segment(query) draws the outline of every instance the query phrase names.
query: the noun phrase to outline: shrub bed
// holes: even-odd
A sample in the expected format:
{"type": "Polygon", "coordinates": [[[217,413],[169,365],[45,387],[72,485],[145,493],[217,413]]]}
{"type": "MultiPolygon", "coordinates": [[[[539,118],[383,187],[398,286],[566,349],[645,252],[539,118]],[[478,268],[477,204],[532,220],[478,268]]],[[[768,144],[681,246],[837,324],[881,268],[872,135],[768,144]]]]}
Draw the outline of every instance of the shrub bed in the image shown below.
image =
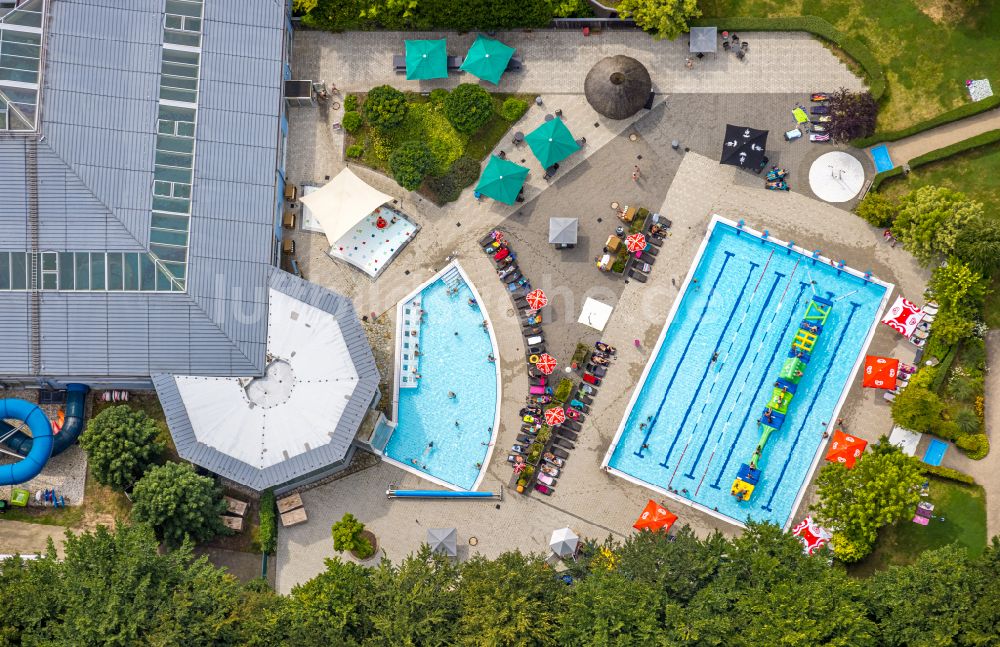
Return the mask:
{"type": "Polygon", "coordinates": [[[258,539],[260,546],[261,552],[265,554],[273,554],[276,549],[277,537],[277,512],[275,496],[272,489],[268,489],[261,496],[260,501],[259,520],[258,539]]]}

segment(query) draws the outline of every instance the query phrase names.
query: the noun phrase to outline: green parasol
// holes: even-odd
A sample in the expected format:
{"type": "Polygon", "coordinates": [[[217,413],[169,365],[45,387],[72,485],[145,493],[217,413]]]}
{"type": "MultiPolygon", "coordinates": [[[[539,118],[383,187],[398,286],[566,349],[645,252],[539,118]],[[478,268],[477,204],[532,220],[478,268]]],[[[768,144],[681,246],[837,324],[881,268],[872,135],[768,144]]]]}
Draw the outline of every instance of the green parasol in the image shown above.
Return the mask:
{"type": "Polygon", "coordinates": [[[437,40],[405,40],[406,80],[427,80],[448,77],[446,39],[437,40]]]}
{"type": "Polygon", "coordinates": [[[525,182],[529,169],[493,155],[490,159],[480,178],[475,191],[506,204],[513,204],[525,182]]]}
{"type": "Polygon", "coordinates": [[[460,69],[494,84],[498,84],[501,77],[514,53],[515,49],[499,41],[479,35],[476,40],[470,48],[460,69]]]}
{"type": "Polygon", "coordinates": [[[548,168],[554,164],[564,159],[580,149],[573,136],[561,119],[557,117],[546,122],[527,135],[525,139],[534,154],[544,168],[548,168]]]}

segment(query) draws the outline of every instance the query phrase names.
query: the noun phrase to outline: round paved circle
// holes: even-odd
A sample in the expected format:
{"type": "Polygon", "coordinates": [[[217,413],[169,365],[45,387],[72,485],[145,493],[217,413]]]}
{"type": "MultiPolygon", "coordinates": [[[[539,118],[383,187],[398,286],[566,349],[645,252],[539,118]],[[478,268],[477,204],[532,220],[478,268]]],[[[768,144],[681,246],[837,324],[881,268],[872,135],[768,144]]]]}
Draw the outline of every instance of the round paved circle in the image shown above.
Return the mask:
{"type": "Polygon", "coordinates": [[[864,168],[861,162],[851,154],[843,151],[834,151],[822,155],[814,161],[809,170],[809,179],[810,187],[815,195],[824,201],[834,203],[846,202],[856,197],[863,187],[865,179],[864,168]]]}

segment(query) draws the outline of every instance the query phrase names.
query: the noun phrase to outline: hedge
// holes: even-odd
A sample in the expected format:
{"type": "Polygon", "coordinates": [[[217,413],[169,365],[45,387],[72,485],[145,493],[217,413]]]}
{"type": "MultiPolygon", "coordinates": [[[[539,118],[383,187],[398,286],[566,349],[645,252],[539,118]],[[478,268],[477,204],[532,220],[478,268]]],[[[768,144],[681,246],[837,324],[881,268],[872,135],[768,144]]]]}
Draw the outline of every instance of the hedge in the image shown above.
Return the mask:
{"type": "Polygon", "coordinates": [[[958,346],[957,344],[950,347],[945,355],[937,366],[937,370],[928,389],[935,393],[940,394],[943,386],[949,375],[953,363],[957,355],[958,346]]]}
{"type": "Polygon", "coordinates": [[[272,490],[268,489],[262,493],[260,500],[259,521],[259,528],[258,533],[261,550],[264,554],[272,554],[276,551],[277,533],[277,527],[276,518],[277,512],[275,496],[272,490]]]}
{"type": "Polygon", "coordinates": [[[896,141],[942,125],[950,123],[979,114],[1000,106],[1000,95],[995,95],[986,99],[976,102],[963,105],[957,108],[940,114],[932,118],[900,130],[877,133],[869,137],[856,140],[851,144],[861,149],[879,143],[896,141]]]}
{"type": "Polygon", "coordinates": [[[873,179],[870,189],[872,191],[876,191],[882,183],[886,180],[903,174],[903,166],[897,166],[892,169],[878,173],[873,179]]]}
{"type": "MultiPolygon", "coordinates": [[[[995,143],[1000,142],[1000,129],[995,129],[969,138],[948,146],[937,149],[916,157],[909,161],[908,165],[911,170],[928,164],[946,159],[952,156],[995,143]]],[[[898,166],[890,170],[878,173],[873,180],[870,190],[875,191],[885,180],[903,174],[903,166],[898,166]]]]}
{"type": "Polygon", "coordinates": [[[940,466],[934,466],[920,462],[920,466],[922,474],[930,474],[945,479],[969,485],[976,485],[975,479],[969,475],[954,469],[940,466]]]}
{"type": "Polygon", "coordinates": [[[871,95],[877,102],[886,91],[886,81],[883,68],[873,53],[863,42],[840,31],[825,19],[815,16],[768,17],[744,17],[702,18],[690,21],[688,26],[716,26],[720,29],[739,32],[768,31],[805,31],[831,42],[841,49],[861,66],[867,78],[871,95]]]}

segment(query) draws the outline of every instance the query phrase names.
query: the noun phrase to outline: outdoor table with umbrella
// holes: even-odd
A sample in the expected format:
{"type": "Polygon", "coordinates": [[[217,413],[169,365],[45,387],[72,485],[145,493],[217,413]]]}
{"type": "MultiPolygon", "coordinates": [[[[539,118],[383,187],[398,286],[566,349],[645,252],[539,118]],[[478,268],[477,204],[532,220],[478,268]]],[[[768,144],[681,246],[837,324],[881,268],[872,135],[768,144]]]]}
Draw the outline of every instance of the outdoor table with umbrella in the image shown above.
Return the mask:
{"type": "Polygon", "coordinates": [[[439,553],[449,557],[453,557],[457,556],[457,532],[455,528],[428,528],[427,533],[427,543],[433,552],[439,553]]]}
{"type": "Polygon", "coordinates": [[[565,410],[561,407],[553,407],[546,410],[544,416],[545,416],[546,424],[552,427],[562,424],[566,419],[565,410]]]}
{"type": "Polygon", "coordinates": [[[553,373],[557,365],[556,359],[547,353],[543,353],[535,363],[536,368],[543,373],[547,375],[553,373]]]}
{"type": "Polygon", "coordinates": [[[525,139],[535,156],[543,167],[547,169],[566,158],[580,149],[579,145],[560,117],[545,122],[527,135],[525,139]]]}
{"type": "Polygon", "coordinates": [[[470,48],[460,69],[494,84],[498,84],[512,57],[515,53],[515,49],[499,41],[479,35],[470,48]]]}
{"type": "Polygon", "coordinates": [[[476,187],[475,191],[500,202],[510,205],[515,202],[526,180],[529,169],[494,155],[490,159],[482,174],[476,187]]]}
{"type": "Polygon", "coordinates": [[[547,297],[541,289],[536,289],[526,294],[525,299],[532,310],[538,310],[548,304],[547,297]]]}
{"type": "Polygon", "coordinates": [[[559,557],[569,557],[574,555],[579,545],[579,537],[569,527],[555,530],[550,539],[550,547],[553,553],[559,557]]]}
{"type": "Polygon", "coordinates": [[[447,78],[448,72],[447,52],[446,39],[435,39],[431,40],[405,40],[406,80],[426,80],[442,78],[447,78]]]}
{"type": "Polygon", "coordinates": [[[641,233],[636,233],[629,235],[625,240],[626,249],[631,253],[641,253],[646,248],[647,242],[645,236],[641,233]]]}
{"type": "Polygon", "coordinates": [[[768,131],[727,124],[724,143],[720,163],[727,164],[758,171],[765,162],[765,150],[768,131]]]}

